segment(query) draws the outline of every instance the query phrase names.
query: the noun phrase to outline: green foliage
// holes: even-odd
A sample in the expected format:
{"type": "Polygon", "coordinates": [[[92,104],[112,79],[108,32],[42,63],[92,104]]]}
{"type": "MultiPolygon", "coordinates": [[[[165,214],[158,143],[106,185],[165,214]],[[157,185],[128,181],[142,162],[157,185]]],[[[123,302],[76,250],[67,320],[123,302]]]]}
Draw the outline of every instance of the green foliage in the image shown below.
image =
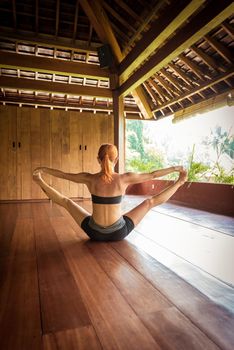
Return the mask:
{"type": "Polygon", "coordinates": [[[189,162],[188,177],[188,181],[193,182],[197,181],[202,180],[202,177],[206,172],[209,168],[210,167],[206,165],[201,162],[195,162],[194,159],[195,149],[195,145],[194,143],[192,150],[192,152],[190,156],[189,162]]]}
{"type": "Polygon", "coordinates": [[[150,172],[157,169],[163,167],[163,157],[159,154],[157,152],[154,147],[150,147],[149,139],[147,139],[143,132],[143,121],[128,121],[127,126],[127,139],[128,151],[131,155],[128,159],[126,163],[126,171],[145,172],[150,172]]]}
{"type": "Polygon", "coordinates": [[[227,174],[222,166],[216,165],[216,169],[215,167],[213,175],[214,177],[214,181],[217,183],[234,184],[234,172],[232,168],[232,171],[228,174],[227,174]]]}
{"type": "Polygon", "coordinates": [[[142,121],[128,121],[127,126],[127,139],[129,146],[130,149],[135,151],[138,153],[139,153],[141,159],[143,159],[145,155],[144,146],[143,128],[143,124],[142,121]]]}
{"type": "MultiPolygon", "coordinates": [[[[208,165],[198,161],[195,161],[195,145],[193,145],[192,151],[188,158],[188,181],[194,182],[197,181],[208,181],[222,183],[234,184],[234,176],[233,171],[228,174],[220,164],[223,158],[221,157],[225,152],[230,158],[234,159],[234,138],[231,134],[231,129],[229,132],[223,131],[219,125],[213,131],[212,129],[210,136],[201,142],[208,147],[212,147],[215,151],[216,155],[216,160],[208,165]]],[[[155,146],[146,135],[146,131],[144,129],[144,121],[137,121],[129,120],[127,123],[127,152],[126,171],[143,172],[149,172],[169,166],[180,164],[184,153],[174,155],[170,161],[170,165],[165,165],[165,161],[162,152],[156,149],[155,146]]],[[[173,173],[166,176],[166,179],[175,180],[179,174],[173,173]]],[[[183,157],[183,163],[185,160],[183,157]]]]}
{"type": "Polygon", "coordinates": [[[145,172],[149,172],[153,171],[158,168],[162,168],[163,166],[162,160],[159,155],[159,157],[155,156],[150,159],[149,157],[144,160],[142,160],[139,158],[133,158],[128,161],[126,165],[126,170],[128,171],[145,172]]]}

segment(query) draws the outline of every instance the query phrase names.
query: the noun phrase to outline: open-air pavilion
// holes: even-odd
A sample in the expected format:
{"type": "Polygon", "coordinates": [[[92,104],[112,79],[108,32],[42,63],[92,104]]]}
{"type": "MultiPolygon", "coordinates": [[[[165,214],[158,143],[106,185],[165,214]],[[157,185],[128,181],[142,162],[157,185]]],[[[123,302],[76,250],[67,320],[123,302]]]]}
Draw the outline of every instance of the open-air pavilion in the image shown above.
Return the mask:
{"type": "MultiPolygon", "coordinates": [[[[175,121],[223,106],[233,107],[233,67],[234,3],[228,0],[156,0],[9,0],[2,0],[0,4],[0,269],[0,347],[5,350],[32,350],[129,349],[202,350],[219,349],[232,350],[234,346],[234,296],[233,185],[197,184],[190,187],[185,183],[171,201],[153,209],[125,240],[117,242],[92,242],[64,209],[50,202],[44,192],[33,182],[32,173],[36,167],[43,166],[73,172],[98,172],[97,151],[101,143],[114,143],[119,149],[119,160],[115,171],[124,172],[125,162],[125,119],[148,120],[152,123],[172,115],[175,121]]],[[[85,186],[48,176],[47,181],[66,196],[72,198],[85,208],[91,210],[90,196],[85,186]]],[[[129,187],[123,203],[125,211],[166,186],[164,182],[159,180],[129,187]]]]}

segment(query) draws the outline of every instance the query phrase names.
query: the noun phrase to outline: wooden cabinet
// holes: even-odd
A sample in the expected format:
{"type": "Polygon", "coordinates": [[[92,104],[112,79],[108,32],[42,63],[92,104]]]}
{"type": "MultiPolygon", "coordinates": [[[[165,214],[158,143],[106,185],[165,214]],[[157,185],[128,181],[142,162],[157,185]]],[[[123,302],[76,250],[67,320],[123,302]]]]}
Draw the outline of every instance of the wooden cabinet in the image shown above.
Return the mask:
{"type": "Polygon", "coordinates": [[[16,131],[17,133],[17,125],[16,108],[12,108],[8,110],[4,106],[0,108],[0,199],[15,199],[17,196],[17,171],[16,167],[17,155],[17,148],[18,146],[16,142],[17,138],[16,131]]]}
{"type": "MultiPolygon", "coordinates": [[[[0,168],[1,172],[0,191],[0,200],[19,199],[39,199],[46,198],[45,194],[32,180],[32,170],[39,166],[46,166],[74,173],[83,171],[94,172],[99,171],[99,165],[96,158],[100,143],[113,142],[113,117],[102,114],[68,112],[61,110],[35,109],[31,108],[23,108],[8,106],[0,106],[0,168]]],[[[74,183],[47,175],[45,176],[46,181],[65,195],[71,197],[89,197],[88,192],[84,185],[74,183]]]]}

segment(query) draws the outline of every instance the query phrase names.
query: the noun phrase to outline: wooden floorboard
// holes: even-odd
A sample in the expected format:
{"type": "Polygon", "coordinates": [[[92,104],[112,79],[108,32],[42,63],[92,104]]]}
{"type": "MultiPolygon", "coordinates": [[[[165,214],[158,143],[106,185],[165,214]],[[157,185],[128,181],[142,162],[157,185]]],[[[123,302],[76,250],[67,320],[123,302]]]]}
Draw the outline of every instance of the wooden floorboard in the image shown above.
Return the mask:
{"type": "Polygon", "coordinates": [[[88,326],[75,329],[70,329],[54,333],[47,334],[43,336],[43,350],[101,350],[102,348],[98,338],[92,326],[88,326]]]}
{"type": "Polygon", "coordinates": [[[234,347],[234,336],[233,332],[234,326],[234,315],[221,306],[217,305],[177,275],[149,256],[126,241],[114,242],[110,245],[138,271],[150,282],[182,312],[186,316],[215,343],[222,349],[232,350],[234,347]]]}
{"type": "MultiPolygon", "coordinates": [[[[0,283],[0,329],[1,349],[8,350],[93,350],[97,349],[112,350],[122,349],[136,350],[140,349],[167,350],[234,350],[234,315],[216,304],[169,269],[126,240],[119,242],[92,242],[64,209],[48,203],[0,204],[0,283]]],[[[80,204],[90,210],[90,203],[86,201],[80,204]]]]}
{"type": "MultiPolygon", "coordinates": [[[[0,329],[1,349],[7,350],[18,349],[41,349],[41,332],[40,313],[37,266],[34,241],[33,223],[32,219],[25,219],[17,218],[13,236],[11,241],[10,252],[6,257],[0,259],[1,272],[0,305],[0,329]]],[[[13,228],[10,225],[10,230],[13,228]]]]}
{"type": "Polygon", "coordinates": [[[57,235],[65,253],[66,258],[76,280],[77,285],[80,287],[83,299],[89,312],[92,323],[97,334],[104,349],[135,349],[138,347],[141,349],[160,349],[148,330],[137,316],[128,303],[118,290],[92,254],[88,248],[89,241],[80,239],[72,229],[68,227],[67,220],[62,221],[58,219],[51,219],[56,230],[57,235]]]}
{"type": "Polygon", "coordinates": [[[37,208],[33,208],[33,213],[35,229],[36,245],[38,265],[38,274],[40,289],[41,312],[42,316],[43,334],[73,328],[89,325],[90,321],[87,311],[81,298],[79,290],[66,261],[60,245],[57,239],[56,234],[52,227],[48,216],[43,206],[39,204],[37,208]]]}
{"type": "Polygon", "coordinates": [[[15,204],[1,204],[0,207],[0,257],[6,257],[10,252],[11,241],[12,239],[15,227],[18,214],[17,209],[17,205],[15,204]]]}

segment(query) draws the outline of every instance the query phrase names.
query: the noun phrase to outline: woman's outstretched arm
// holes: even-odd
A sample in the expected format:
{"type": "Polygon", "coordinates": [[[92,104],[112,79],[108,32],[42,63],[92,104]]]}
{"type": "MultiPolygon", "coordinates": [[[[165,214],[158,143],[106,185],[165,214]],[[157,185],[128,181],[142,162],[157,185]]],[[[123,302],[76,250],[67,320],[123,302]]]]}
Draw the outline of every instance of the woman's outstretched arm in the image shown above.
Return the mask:
{"type": "Polygon", "coordinates": [[[132,172],[126,173],[124,174],[125,180],[126,182],[130,184],[139,183],[155,179],[156,178],[164,176],[174,172],[181,172],[184,170],[182,166],[174,166],[169,168],[161,169],[157,170],[150,173],[140,173],[142,174],[134,173],[130,173],[132,172]]]}
{"type": "Polygon", "coordinates": [[[34,172],[37,172],[46,173],[56,177],[64,179],[78,183],[87,183],[88,179],[90,175],[89,173],[83,173],[85,172],[77,173],[66,173],[57,169],[50,168],[46,167],[39,167],[34,170],[34,172]]]}

